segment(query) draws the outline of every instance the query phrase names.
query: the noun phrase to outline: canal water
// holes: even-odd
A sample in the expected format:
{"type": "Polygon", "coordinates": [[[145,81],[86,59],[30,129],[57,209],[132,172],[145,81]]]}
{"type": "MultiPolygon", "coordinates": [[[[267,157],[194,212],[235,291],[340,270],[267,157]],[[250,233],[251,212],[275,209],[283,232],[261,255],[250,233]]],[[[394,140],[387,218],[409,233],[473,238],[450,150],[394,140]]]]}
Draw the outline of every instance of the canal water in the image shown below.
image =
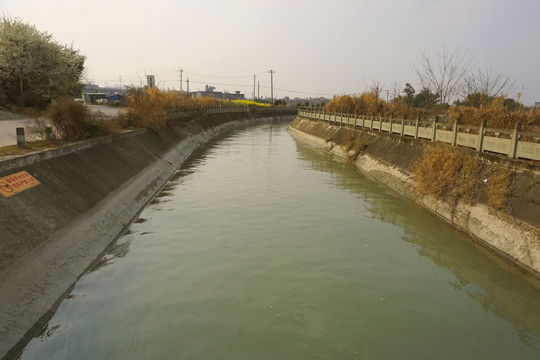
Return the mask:
{"type": "Polygon", "coordinates": [[[27,345],[20,359],[415,359],[540,359],[540,289],[538,284],[414,204],[324,153],[296,141],[286,132],[286,123],[258,125],[228,133],[196,150],[163,190],[99,264],[81,278],[41,334],[27,345]]]}

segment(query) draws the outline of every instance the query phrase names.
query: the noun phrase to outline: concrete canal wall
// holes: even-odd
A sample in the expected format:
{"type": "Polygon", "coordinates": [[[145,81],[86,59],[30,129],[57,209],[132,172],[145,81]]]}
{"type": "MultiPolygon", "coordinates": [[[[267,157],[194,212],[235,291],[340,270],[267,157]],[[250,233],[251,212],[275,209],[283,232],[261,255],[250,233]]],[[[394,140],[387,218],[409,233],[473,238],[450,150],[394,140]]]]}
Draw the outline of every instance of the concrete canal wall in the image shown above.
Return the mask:
{"type": "Polygon", "coordinates": [[[143,208],[160,190],[194,149],[223,131],[252,123],[285,120],[293,120],[293,116],[276,116],[246,113],[222,114],[184,121],[174,128],[157,131],[138,130],[128,133],[84,141],[74,145],[7,160],[0,161],[0,178],[24,170],[41,183],[8,199],[0,196],[0,275],[0,358],[13,358],[30,339],[40,330],[79,277],[111,246],[143,208]]]}
{"type": "MultiPolygon", "coordinates": [[[[332,153],[344,160],[353,162],[358,169],[387,185],[392,189],[412,199],[457,228],[467,233],[476,241],[519,267],[530,276],[540,280],[540,165],[536,166],[532,163],[506,159],[486,154],[479,154],[486,182],[490,180],[490,175],[495,173],[491,168],[499,161],[498,165],[512,168],[513,178],[509,191],[510,213],[494,212],[482,200],[470,205],[459,204],[454,206],[427,196],[419,197],[415,190],[415,182],[413,178],[413,169],[415,162],[422,157],[421,140],[369,130],[363,130],[350,126],[299,116],[289,125],[289,131],[295,138],[332,153]],[[350,132],[356,132],[361,138],[365,148],[356,154],[347,148],[346,143],[350,132]]],[[[478,187],[485,186],[484,181],[479,181],[478,187]]]]}

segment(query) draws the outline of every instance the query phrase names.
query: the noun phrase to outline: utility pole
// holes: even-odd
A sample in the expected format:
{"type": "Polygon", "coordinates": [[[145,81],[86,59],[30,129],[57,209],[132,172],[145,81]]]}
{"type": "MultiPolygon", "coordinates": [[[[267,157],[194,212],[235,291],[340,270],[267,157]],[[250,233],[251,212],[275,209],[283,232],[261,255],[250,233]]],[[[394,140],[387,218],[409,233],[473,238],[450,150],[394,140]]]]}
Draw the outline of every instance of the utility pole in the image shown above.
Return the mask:
{"type": "Polygon", "coordinates": [[[256,94],[255,90],[256,82],[256,75],[253,75],[254,80],[253,87],[253,99],[255,102],[256,98],[256,94]]]}
{"type": "Polygon", "coordinates": [[[183,70],[181,69],[178,70],[180,74],[180,93],[182,90],[182,78],[183,70]]]}
{"type": "Polygon", "coordinates": [[[273,107],[273,73],[276,71],[272,70],[269,70],[269,72],[271,75],[271,104],[273,107]]]}
{"type": "Polygon", "coordinates": [[[189,97],[189,76],[187,79],[187,94],[189,97]]]}
{"type": "Polygon", "coordinates": [[[261,99],[260,98],[260,83],[258,80],[257,85],[257,100],[261,99]]]}

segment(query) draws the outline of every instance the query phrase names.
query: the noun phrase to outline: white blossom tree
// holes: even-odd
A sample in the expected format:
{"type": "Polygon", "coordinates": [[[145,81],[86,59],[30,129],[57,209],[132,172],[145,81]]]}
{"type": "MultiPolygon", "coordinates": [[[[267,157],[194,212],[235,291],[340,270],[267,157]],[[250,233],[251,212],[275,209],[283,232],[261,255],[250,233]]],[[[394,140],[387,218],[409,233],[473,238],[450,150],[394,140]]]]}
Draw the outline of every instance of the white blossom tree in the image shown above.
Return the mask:
{"type": "Polygon", "coordinates": [[[0,94],[0,101],[16,102],[25,99],[31,98],[33,103],[24,105],[45,106],[51,99],[77,94],[80,89],[80,81],[84,68],[85,56],[81,54],[71,46],[62,45],[55,41],[50,34],[40,31],[33,26],[18,19],[5,16],[0,19],[0,94]]]}

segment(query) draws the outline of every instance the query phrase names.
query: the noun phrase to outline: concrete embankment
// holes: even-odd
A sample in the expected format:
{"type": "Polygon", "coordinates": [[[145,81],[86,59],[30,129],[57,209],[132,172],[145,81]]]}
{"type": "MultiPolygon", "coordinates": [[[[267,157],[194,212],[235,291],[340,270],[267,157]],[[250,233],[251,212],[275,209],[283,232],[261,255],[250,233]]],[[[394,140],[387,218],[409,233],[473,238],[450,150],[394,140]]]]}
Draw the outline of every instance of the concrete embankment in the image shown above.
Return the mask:
{"type": "Polygon", "coordinates": [[[469,234],[472,238],[486,247],[519,267],[530,276],[540,279],[540,166],[529,162],[509,161],[487,154],[478,154],[482,167],[482,180],[477,183],[478,193],[486,192],[482,189],[496,172],[495,167],[504,167],[512,171],[512,180],[508,190],[509,209],[505,212],[497,212],[490,209],[483,198],[472,204],[463,204],[451,205],[428,196],[420,197],[415,190],[416,185],[413,176],[414,165],[422,156],[421,140],[340,126],[318,120],[297,117],[288,128],[292,135],[302,141],[332,153],[344,160],[353,162],[359,170],[373,177],[401,194],[414,200],[430,211],[459,229],[469,234]],[[350,132],[356,132],[363,144],[363,149],[355,153],[347,144],[351,138],[350,132]]]}
{"type": "Polygon", "coordinates": [[[0,263],[0,358],[13,358],[21,349],[42,327],[77,280],[118,238],[147,203],[152,199],[195,148],[225,130],[257,122],[292,120],[293,116],[274,116],[260,114],[239,113],[219,115],[186,121],[173,128],[156,131],[137,130],[129,133],[85,141],[69,146],[0,162],[0,178],[24,170],[38,180],[41,184],[8,198],[0,197],[0,263]]]}

